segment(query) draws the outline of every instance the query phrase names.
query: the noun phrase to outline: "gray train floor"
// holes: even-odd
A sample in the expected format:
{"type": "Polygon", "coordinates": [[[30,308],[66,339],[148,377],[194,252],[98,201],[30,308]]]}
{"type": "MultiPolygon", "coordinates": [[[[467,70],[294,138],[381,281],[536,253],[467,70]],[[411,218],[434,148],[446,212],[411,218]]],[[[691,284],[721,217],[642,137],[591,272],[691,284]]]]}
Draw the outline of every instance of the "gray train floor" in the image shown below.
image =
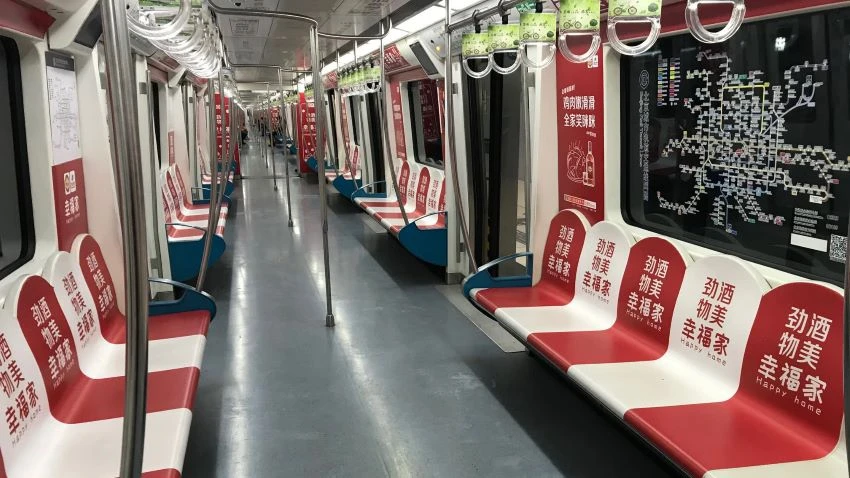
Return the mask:
{"type": "MultiPolygon", "coordinates": [[[[299,476],[406,477],[499,477],[506,476],[637,477],[675,476],[671,469],[547,365],[526,353],[505,353],[450,303],[438,287],[442,285],[441,273],[412,258],[389,234],[377,234],[363,223],[359,210],[330,189],[329,232],[336,328],[325,328],[324,283],[318,189],[315,178],[291,179],[294,228],[287,228],[284,181],[275,193],[271,179],[243,179],[235,194],[236,206],[227,223],[225,256],[209,272],[208,290],[217,298],[219,314],[210,327],[184,469],[184,477],[295,477],[299,476]]],[[[255,144],[243,152],[244,175],[268,175],[255,144]]],[[[278,175],[283,175],[283,160],[277,153],[278,175]]]]}

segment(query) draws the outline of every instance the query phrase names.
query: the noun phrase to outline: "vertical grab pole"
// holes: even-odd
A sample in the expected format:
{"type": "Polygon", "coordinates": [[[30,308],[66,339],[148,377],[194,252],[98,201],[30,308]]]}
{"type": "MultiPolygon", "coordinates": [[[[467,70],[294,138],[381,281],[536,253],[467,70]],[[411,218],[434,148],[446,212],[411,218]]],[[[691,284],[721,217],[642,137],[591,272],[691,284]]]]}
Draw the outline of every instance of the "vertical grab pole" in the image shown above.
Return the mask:
{"type": "Polygon", "coordinates": [[[445,106],[444,110],[445,118],[446,138],[448,143],[449,163],[451,169],[456,211],[458,223],[465,245],[465,250],[472,270],[476,270],[477,266],[474,256],[472,243],[469,238],[469,233],[465,218],[463,199],[461,195],[456,157],[456,150],[454,128],[453,92],[454,88],[452,65],[452,39],[450,27],[451,19],[451,0],[445,0],[445,8],[446,12],[445,19],[446,50],[445,65],[445,106]]]}
{"type": "MultiPolygon", "coordinates": [[[[214,233],[214,221],[216,208],[215,206],[218,195],[218,179],[216,175],[218,172],[218,147],[216,139],[216,121],[215,80],[211,77],[208,82],[207,96],[209,101],[209,121],[210,128],[209,141],[210,153],[209,151],[210,175],[209,214],[206,233],[204,239],[204,246],[196,284],[196,290],[201,291],[205,282],[207,266],[211,249],[212,236],[214,233]]],[[[222,135],[222,157],[224,148],[223,134],[222,135]]]]}
{"type": "Polygon", "coordinates": [[[277,181],[275,160],[274,155],[275,151],[274,144],[274,137],[272,133],[272,128],[271,113],[272,107],[271,103],[270,82],[267,82],[267,98],[268,102],[267,113],[269,121],[269,128],[271,144],[271,163],[272,167],[273,187],[274,191],[278,191],[277,181]]]}
{"type": "MultiPolygon", "coordinates": [[[[339,82],[341,77],[340,72],[340,60],[339,51],[337,48],[336,55],[337,87],[335,94],[335,100],[337,104],[337,109],[340,119],[341,127],[344,131],[347,127],[347,124],[343,123],[342,106],[343,102],[341,89],[339,87],[339,82]]],[[[348,153],[345,153],[345,165],[350,170],[348,155],[348,153]]],[[[339,163],[338,158],[334,166],[335,170],[339,170],[339,163]]],[[[343,144],[343,150],[344,152],[348,150],[348,144],[343,144]]],[[[355,58],[356,56],[356,41],[355,43],[355,58]]]]}
{"type": "Polygon", "coordinates": [[[138,109],[134,85],[135,81],[128,33],[125,0],[101,1],[107,75],[107,95],[111,116],[112,138],[112,155],[120,211],[126,288],[125,304],[126,326],[124,413],[120,473],[121,478],[132,478],[141,476],[144,448],[146,409],[147,366],[148,262],[146,244],[145,215],[143,195],[143,167],[138,134],[138,109]]]}
{"type": "Polygon", "coordinates": [[[531,144],[530,138],[531,134],[530,114],[529,110],[530,104],[528,92],[528,68],[522,65],[520,69],[522,90],[521,99],[521,103],[522,107],[521,116],[523,140],[523,151],[525,158],[525,179],[524,192],[526,231],[526,253],[531,251],[532,232],[531,223],[531,196],[532,180],[531,175],[532,171],[531,144]]]}
{"type": "MultiPolygon", "coordinates": [[[[288,227],[293,227],[290,188],[290,179],[289,162],[287,155],[286,141],[284,139],[284,149],[282,155],[284,162],[286,186],[286,199],[288,214],[288,227]]],[[[285,139],[284,126],[285,114],[283,104],[283,74],[282,69],[278,68],[278,90],[281,98],[280,121],[281,137],[285,139]]]]}
{"type": "MultiPolygon", "coordinates": [[[[324,140],[320,140],[324,131],[324,119],[322,114],[316,114],[316,146],[315,153],[319,171],[319,185],[321,208],[321,215],[324,263],[326,298],[326,327],[335,327],[335,321],[332,304],[330,265],[329,261],[327,196],[325,178],[324,140]]],[[[322,92],[322,84],[319,66],[318,26],[312,25],[310,29],[312,69],[312,77],[314,93],[314,105],[318,104],[315,98],[321,98],[322,92]]]]}
{"type": "Polygon", "coordinates": [[[380,50],[379,48],[381,77],[380,87],[378,92],[379,106],[379,115],[380,125],[383,132],[382,139],[382,144],[385,158],[389,159],[390,171],[392,183],[405,226],[409,224],[409,218],[402,202],[398,181],[395,169],[395,159],[390,151],[390,141],[386,116],[386,110],[385,105],[388,89],[386,80],[384,50],[384,26],[382,22],[380,30],[381,39],[379,40],[380,50]]]}

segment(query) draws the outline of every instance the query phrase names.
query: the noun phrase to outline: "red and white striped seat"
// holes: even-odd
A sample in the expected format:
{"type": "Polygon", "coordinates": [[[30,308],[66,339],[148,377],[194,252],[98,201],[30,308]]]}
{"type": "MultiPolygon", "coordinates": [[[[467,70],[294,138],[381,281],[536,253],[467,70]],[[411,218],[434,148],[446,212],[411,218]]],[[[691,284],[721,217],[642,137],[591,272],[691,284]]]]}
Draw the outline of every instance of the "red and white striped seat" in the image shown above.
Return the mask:
{"type": "MultiPolygon", "coordinates": [[[[94,296],[90,290],[77,261],[70,253],[60,251],[49,258],[43,270],[43,275],[53,286],[61,307],[70,324],[76,346],[80,354],[80,367],[86,375],[97,378],[110,377],[124,375],[125,344],[113,344],[107,341],[101,332],[99,316],[94,296]]],[[[200,368],[206,340],[204,335],[189,335],[189,336],[170,338],[150,341],[148,370],[153,371],[167,370],[188,367],[200,368]]],[[[114,294],[110,286],[105,285],[106,277],[101,270],[96,270],[95,277],[97,282],[109,288],[107,293],[98,292],[99,300],[105,301],[114,294]]]]}
{"type": "Polygon", "coordinates": [[[583,214],[573,210],[563,210],[556,214],[551,221],[543,256],[541,277],[539,281],[530,287],[522,287],[479,289],[472,290],[470,296],[476,303],[491,314],[495,314],[498,309],[505,308],[563,306],[572,301],[575,291],[577,264],[590,226],[583,214]]]}
{"type": "MultiPolygon", "coordinates": [[[[726,382],[721,387],[732,392],[730,396],[700,404],[631,409],[625,415],[624,419],[694,476],[739,478],[762,476],[789,478],[794,477],[847,477],[847,460],[842,427],[843,409],[843,297],[828,287],[814,283],[789,283],[766,293],[761,300],[748,338],[743,333],[737,346],[743,353],[743,360],[730,358],[724,368],[701,357],[699,366],[715,377],[714,381],[699,381],[694,384],[708,389],[715,383],[726,382]],[[729,387],[728,381],[733,378],[736,382],[729,387]]],[[[730,308],[725,329],[736,322],[747,329],[747,317],[734,314],[730,308]]],[[[697,290],[686,290],[682,291],[706,298],[697,290]]],[[[675,331],[672,339],[678,342],[681,336],[675,331]]],[[[690,381],[696,381],[700,375],[690,374],[690,381]]],[[[750,292],[736,288],[735,295],[750,292]]]]}
{"type": "MultiPolygon", "coordinates": [[[[126,343],[125,330],[125,317],[118,307],[116,301],[114,283],[99,245],[91,235],[80,235],[74,241],[71,252],[78,263],[85,283],[95,299],[97,315],[101,333],[106,341],[113,344],[122,344],[126,343]]],[[[208,311],[192,311],[173,314],[149,316],[148,321],[149,340],[153,341],[183,337],[206,337],[211,318],[208,311]]]]}
{"type": "MultiPolygon", "coordinates": [[[[587,233],[575,273],[575,291],[573,299],[564,306],[502,307],[495,311],[497,320],[526,342],[531,334],[545,332],[560,332],[605,330],[612,326],[616,317],[620,286],[632,243],[632,237],[620,227],[612,223],[602,221],[591,227],[587,233]]],[[[557,271],[557,260],[555,266],[557,271]]]]}
{"type": "MultiPolygon", "coordinates": [[[[387,192],[385,197],[377,197],[373,198],[367,197],[358,197],[354,198],[354,202],[367,212],[369,207],[376,207],[393,206],[398,208],[398,200],[395,193],[395,190],[391,183],[387,182],[386,187],[387,192]]],[[[394,168],[396,173],[396,177],[400,188],[403,183],[406,187],[408,178],[410,174],[410,164],[406,161],[396,158],[394,168]]]]}
{"type": "Polygon", "coordinates": [[[326,181],[331,182],[339,176],[341,176],[347,180],[361,180],[361,148],[353,143],[350,143],[348,150],[348,154],[350,154],[349,160],[344,163],[343,169],[326,171],[325,172],[326,181]],[[352,169],[354,173],[352,176],[352,169]]]}
{"type": "MultiPolygon", "coordinates": [[[[182,214],[187,216],[187,220],[193,220],[205,218],[209,216],[209,206],[206,202],[199,204],[193,204],[191,200],[192,196],[191,192],[186,188],[183,176],[177,164],[167,168],[166,175],[171,177],[171,183],[175,190],[177,197],[181,199],[179,203],[182,214]]],[[[225,219],[229,210],[229,204],[223,200],[221,207],[220,218],[225,219]]]]}
{"type": "MultiPolygon", "coordinates": [[[[0,435],[4,475],[12,478],[66,476],[113,477],[119,474],[124,399],[124,377],[93,379],[83,374],[79,366],[80,357],[71,330],[50,284],[40,276],[27,276],[13,283],[0,315],[0,406],[4,410],[7,426],[0,435]]],[[[176,377],[171,372],[154,372],[150,374],[143,469],[148,477],[177,477],[181,471],[191,420],[191,407],[197,379],[197,369],[192,368],[196,377],[176,377]]]]}
{"type": "Polygon", "coordinates": [[[568,369],[567,374],[596,395],[619,416],[634,408],[715,402],[729,399],[737,389],[745,347],[762,295],[768,288],[766,281],[745,262],[730,256],[710,256],[697,261],[687,269],[673,313],[670,338],[667,352],[657,360],[627,363],[574,365],[568,369]]]}
{"type": "Polygon", "coordinates": [[[611,328],[599,331],[553,332],[532,333],[528,338],[529,346],[539,351],[564,371],[577,364],[630,362],[654,360],[660,358],[667,349],[674,306],[680,290],[689,259],[674,245],[665,239],[651,237],[640,241],[632,247],[622,280],[616,309],[617,319],[611,328]]]}
{"type": "MultiPolygon", "coordinates": [[[[412,213],[416,208],[416,187],[418,184],[421,166],[411,161],[404,161],[400,168],[399,173],[397,178],[401,203],[407,213],[412,213]]],[[[358,198],[354,201],[371,216],[379,220],[378,215],[382,213],[393,212],[400,213],[400,206],[392,185],[388,185],[388,198],[358,198]]]]}
{"type": "MultiPolygon", "coordinates": [[[[164,222],[167,224],[166,229],[168,240],[177,242],[182,241],[195,241],[200,240],[204,237],[205,231],[208,225],[208,215],[199,219],[194,219],[190,216],[183,215],[179,208],[179,197],[169,184],[174,184],[169,182],[169,176],[166,175],[162,178],[164,183],[161,189],[163,205],[164,222]]],[[[216,227],[216,235],[223,237],[226,223],[225,218],[221,217],[216,227]]]]}

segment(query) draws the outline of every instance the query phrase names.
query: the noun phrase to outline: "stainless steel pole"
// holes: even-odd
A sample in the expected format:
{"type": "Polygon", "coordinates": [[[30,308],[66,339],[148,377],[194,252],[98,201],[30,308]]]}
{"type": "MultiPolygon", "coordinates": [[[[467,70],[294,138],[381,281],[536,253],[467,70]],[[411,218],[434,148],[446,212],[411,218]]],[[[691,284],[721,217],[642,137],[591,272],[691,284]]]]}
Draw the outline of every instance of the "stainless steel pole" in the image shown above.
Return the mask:
{"type": "Polygon", "coordinates": [[[528,72],[526,66],[520,67],[522,93],[521,94],[521,108],[522,136],[525,167],[524,200],[525,204],[526,238],[526,253],[531,251],[532,232],[531,217],[531,200],[532,180],[531,176],[532,170],[531,145],[530,137],[532,132],[531,130],[529,106],[528,83],[527,78],[528,72]]]}
{"type": "MultiPolygon", "coordinates": [[[[384,42],[382,38],[379,42],[379,48],[381,79],[378,93],[379,107],[379,115],[380,125],[383,132],[382,139],[382,144],[385,158],[389,159],[389,167],[392,183],[403,220],[405,225],[409,225],[409,219],[407,213],[403,204],[395,168],[395,159],[390,150],[390,141],[386,116],[386,95],[388,91],[386,80],[384,50],[384,42]]],[[[385,33],[381,24],[381,34],[385,33]]]]}
{"type": "Polygon", "coordinates": [[[147,362],[148,273],[143,186],[143,166],[138,135],[139,125],[134,73],[127,24],[125,0],[101,1],[107,76],[107,97],[111,115],[112,153],[121,219],[122,241],[124,262],[126,334],[125,361],[125,397],[120,474],[122,478],[141,477],[144,447],[146,409],[147,362]]]}
{"type": "Polygon", "coordinates": [[[453,103],[454,89],[452,65],[452,38],[449,28],[451,21],[451,0],[445,0],[445,26],[446,30],[445,35],[446,50],[445,65],[445,116],[446,138],[448,143],[449,163],[451,170],[453,187],[458,225],[461,231],[470,266],[473,271],[477,269],[477,265],[474,256],[473,246],[469,238],[469,233],[465,218],[465,210],[461,193],[458,172],[454,130],[454,116],[453,103]]]}
{"type": "MultiPolygon", "coordinates": [[[[344,144],[343,150],[346,151],[344,160],[345,168],[351,171],[351,167],[349,155],[353,153],[348,144],[344,144]]],[[[341,122],[343,118],[342,109],[344,100],[343,100],[341,92],[338,87],[335,96],[337,100],[338,109],[341,122]]],[[[337,50],[336,57],[337,81],[339,82],[340,77],[340,72],[339,68],[340,64],[339,59],[339,50],[337,50]]],[[[356,63],[356,43],[355,41],[354,52],[354,58],[356,63]]],[[[352,123],[356,120],[353,115],[346,115],[351,117],[352,123]]],[[[341,124],[343,129],[347,129],[347,124],[341,124]]],[[[339,164],[338,159],[335,168],[338,171],[339,164]]],[[[355,178],[355,172],[352,171],[352,178],[355,178]]]]}
{"type": "MultiPolygon", "coordinates": [[[[149,149],[151,153],[149,164],[150,164],[150,178],[152,201],[152,224],[159,225],[158,199],[159,195],[157,185],[158,171],[156,157],[156,145],[154,121],[153,113],[154,109],[150,70],[146,70],[146,92],[148,111],[148,121],[149,149]]],[[[158,273],[162,275],[162,259],[159,232],[155,227],[154,234],[154,244],[155,258],[158,273]]]]}
{"type": "Polygon", "coordinates": [[[275,152],[274,141],[274,137],[272,133],[272,118],[271,113],[272,109],[271,100],[270,86],[270,82],[267,82],[267,92],[266,92],[268,103],[267,113],[269,122],[269,131],[271,146],[271,154],[270,152],[272,169],[273,187],[274,191],[278,191],[276,171],[275,158],[274,159],[275,152]]]}
{"type": "MultiPolygon", "coordinates": [[[[327,194],[325,180],[325,169],[324,142],[321,138],[324,130],[324,120],[321,114],[316,114],[316,148],[315,153],[319,171],[319,185],[321,208],[321,215],[324,263],[326,298],[326,327],[333,327],[335,323],[332,304],[331,281],[328,236],[328,229],[327,194]]],[[[321,98],[322,84],[319,63],[318,31],[316,26],[311,26],[310,30],[313,86],[314,91],[314,104],[318,104],[315,98],[321,98]]]]}
{"type": "MultiPolygon", "coordinates": [[[[216,207],[216,200],[218,196],[218,147],[216,137],[217,132],[216,115],[215,88],[215,80],[211,77],[208,82],[207,96],[209,101],[209,116],[210,134],[209,141],[210,183],[209,206],[209,214],[204,242],[204,246],[196,284],[196,290],[201,291],[204,285],[211,247],[212,236],[215,232],[214,228],[214,223],[216,207]]],[[[224,152],[223,129],[222,131],[222,157],[224,152]]],[[[222,129],[223,127],[223,109],[222,111],[222,129]]]]}
{"type": "MultiPolygon", "coordinates": [[[[284,139],[284,147],[282,155],[284,162],[286,186],[286,199],[288,214],[288,227],[294,227],[291,204],[289,161],[287,155],[286,141],[284,139]]],[[[281,101],[280,118],[281,136],[285,138],[284,130],[285,113],[283,105],[283,72],[280,68],[278,71],[278,90],[280,95],[281,101]]]]}

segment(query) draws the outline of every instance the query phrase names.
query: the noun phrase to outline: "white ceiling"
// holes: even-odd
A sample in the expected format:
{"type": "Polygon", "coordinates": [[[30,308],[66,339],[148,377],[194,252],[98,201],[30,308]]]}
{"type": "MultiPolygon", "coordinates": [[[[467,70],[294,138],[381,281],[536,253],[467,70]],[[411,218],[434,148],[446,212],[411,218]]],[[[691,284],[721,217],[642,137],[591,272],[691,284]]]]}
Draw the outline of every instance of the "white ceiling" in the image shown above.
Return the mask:
{"type": "MultiPolygon", "coordinates": [[[[238,64],[272,64],[303,68],[310,68],[309,45],[309,25],[298,21],[242,16],[218,15],[218,24],[231,62],[238,64]]],[[[301,14],[317,19],[320,31],[337,34],[356,35],[361,34],[398,9],[406,4],[408,0],[211,0],[217,7],[267,10],[301,14]]],[[[272,69],[248,68],[234,68],[236,81],[240,83],[267,82],[277,82],[277,72],[272,69]]],[[[320,57],[325,57],[347,42],[343,41],[320,39],[320,57]]],[[[288,75],[287,79],[291,79],[293,75],[288,75]]]]}

